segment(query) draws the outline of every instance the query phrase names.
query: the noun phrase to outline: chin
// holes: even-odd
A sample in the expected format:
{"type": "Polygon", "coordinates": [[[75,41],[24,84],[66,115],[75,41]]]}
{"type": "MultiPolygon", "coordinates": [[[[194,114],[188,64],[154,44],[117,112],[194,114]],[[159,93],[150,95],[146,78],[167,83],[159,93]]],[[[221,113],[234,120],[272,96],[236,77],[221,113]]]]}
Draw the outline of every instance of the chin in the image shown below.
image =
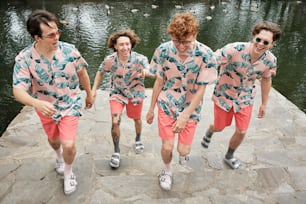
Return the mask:
{"type": "Polygon", "coordinates": [[[256,48],[255,51],[257,54],[263,54],[266,50],[267,49],[262,49],[256,48]]]}

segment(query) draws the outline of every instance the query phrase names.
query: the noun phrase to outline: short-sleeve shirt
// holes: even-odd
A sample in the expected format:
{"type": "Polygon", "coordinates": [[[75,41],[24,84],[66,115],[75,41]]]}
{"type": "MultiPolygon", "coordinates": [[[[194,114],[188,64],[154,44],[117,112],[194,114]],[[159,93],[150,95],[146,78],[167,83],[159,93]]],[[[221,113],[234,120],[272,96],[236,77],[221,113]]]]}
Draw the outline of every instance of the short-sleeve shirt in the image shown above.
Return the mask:
{"type": "Polygon", "coordinates": [[[104,73],[109,72],[111,76],[110,82],[111,84],[110,100],[115,100],[119,102],[124,104],[128,104],[128,101],[131,100],[133,104],[139,104],[146,97],[145,94],[144,78],[140,76],[144,68],[145,69],[149,70],[149,63],[147,57],[141,54],[132,51],[129,58],[128,62],[124,65],[121,64],[118,57],[117,52],[114,53],[106,57],[99,67],[98,71],[104,73]]]}
{"type": "Polygon", "coordinates": [[[276,74],[276,66],[277,60],[275,56],[268,50],[255,62],[252,64],[250,55],[251,47],[251,43],[236,42],[229,44],[222,48],[217,50],[215,53],[218,65],[220,66],[219,77],[217,84],[215,87],[212,99],[215,104],[226,111],[229,111],[232,107],[235,113],[243,108],[254,104],[254,99],[256,90],[255,87],[255,83],[256,79],[265,78],[269,78],[276,74]]]}
{"type": "MultiPolygon", "coordinates": [[[[178,56],[178,52],[172,41],[170,41],[162,44],[156,49],[151,61],[150,68],[150,72],[163,79],[165,83],[158,97],[157,103],[162,110],[170,117],[176,120],[182,112],[189,106],[200,85],[212,84],[216,82],[217,76],[217,67],[213,52],[210,48],[196,40],[194,49],[183,63],[178,56]]],[[[200,114],[202,106],[202,101],[191,114],[189,119],[200,121],[200,114]]]]}
{"type": "Polygon", "coordinates": [[[43,55],[40,55],[34,47],[34,43],[25,48],[16,56],[13,75],[13,87],[27,91],[32,96],[37,99],[47,101],[53,104],[57,112],[52,117],[57,123],[63,116],[81,116],[81,110],[83,103],[81,92],[79,86],[79,79],[77,73],[80,70],[88,67],[88,64],[75,47],[76,46],[60,41],[52,61],[47,60],[43,55]]]}

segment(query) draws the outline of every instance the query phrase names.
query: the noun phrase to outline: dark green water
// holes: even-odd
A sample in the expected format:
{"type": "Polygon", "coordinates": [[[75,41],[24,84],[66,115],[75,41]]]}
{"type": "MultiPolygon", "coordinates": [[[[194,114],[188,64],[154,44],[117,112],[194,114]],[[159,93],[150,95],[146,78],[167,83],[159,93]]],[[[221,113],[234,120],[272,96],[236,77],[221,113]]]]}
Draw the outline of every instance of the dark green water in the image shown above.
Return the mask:
{"type": "MultiPolygon", "coordinates": [[[[0,5],[0,51],[0,63],[1,67],[0,78],[0,137],[10,122],[21,110],[22,105],[15,101],[12,95],[12,69],[15,57],[19,51],[32,41],[26,30],[25,24],[27,17],[33,10],[43,8],[55,13],[63,23],[61,27],[63,31],[61,40],[75,44],[90,65],[88,72],[92,81],[98,68],[105,55],[111,53],[105,46],[108,36],[115,31],[127,28],[134,29],[143,41],[134,49],[151,59],[155,48],[161,43],[169,39],[166,30],[169,21],[175,13],[188,11],[193,12],[200,22],[200,29],[198,40],[208,45],[214,50],[230,42],[251,40],[251,29],[254,23],[263,20],[268,20],[279,24],[284,32],[283,37],[272,51],[278,58],[278,70],[277,75],[273,82],[274,87],[303,111],[306,112],[306,26],[306,1],[269,0],[265,1],[237,0],[225,1],[211,0],[197,1],[193,0],[175,1],[168,0],[104,1],[78,1],[58,0],[40,1],[36,0],[10,1],[1,0],[0,5]],[[110,7],[109,15],[106,6],[110,7]],[[157,5],[157,8],[152,8],[152,5],[157,5]],[[207,16],[213,17],[209,21],[207,16]]],[[[146,86],[151,87],[152,81],[146,80],[146,86]]]]}

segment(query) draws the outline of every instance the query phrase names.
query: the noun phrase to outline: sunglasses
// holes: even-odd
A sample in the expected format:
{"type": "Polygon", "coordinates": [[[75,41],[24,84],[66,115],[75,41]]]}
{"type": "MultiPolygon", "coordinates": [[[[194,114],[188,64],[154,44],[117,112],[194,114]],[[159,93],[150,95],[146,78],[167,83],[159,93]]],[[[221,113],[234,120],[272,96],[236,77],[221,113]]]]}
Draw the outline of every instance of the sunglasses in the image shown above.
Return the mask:
{"type": "Polygon", "coordinates": [[[178,46],[181,44],[184,46],[186,46],[190,45],[192,41],[186,41],[172,40],[175,45],[178,46]]]}
{"type": "Polygon", "coordinates": [[[56,39],[57,36],[61,35],[62,32],[59,28],[56,32],[52,33],[49,34],[44,36],[42,35],[43,38],[45,38],[54,39],[52,40],[56,39]]]}
{"type": "Polygon", "coordinates": [[[263,41],[263,44],[266,46],[270,44],[270,42],[265,40],[261,40],[263,39],[257,37],[256,39],[255,37],[255,41],[258,43],[261,43],[259,42],[263,41]]]}

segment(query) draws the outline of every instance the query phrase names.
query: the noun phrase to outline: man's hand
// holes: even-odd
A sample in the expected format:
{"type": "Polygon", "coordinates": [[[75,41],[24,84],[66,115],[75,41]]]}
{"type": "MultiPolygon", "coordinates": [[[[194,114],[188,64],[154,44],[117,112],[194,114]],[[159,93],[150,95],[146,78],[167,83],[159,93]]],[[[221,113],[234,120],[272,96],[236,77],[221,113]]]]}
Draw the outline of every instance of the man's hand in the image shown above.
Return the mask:
{"type": "Polygon", "coordinates": [[[54,108],[53,104],[49,102],[36,99],[33,105],[34,109],[35,108],[44,115],[50,117],[54,114],[56,113],[56,109],[54,108]]]}
{"type": "Polygon", "coordinates": [[[175,133],[179,133],[185,128],[186,122],[187,122],[189,117],[187,117],[187,116],[183,114],[179,116],[175,122],[172,127],[172,131],[175,133]]]}
{"type": "Polygon", "coordinates": [[[259,109],[258,116],[256,117],[260,118],[264,118],[265,117],[266,109],[266,105],[261,105],[259,109]]]}
{"type": "Polygon", "coordinates": [[[90,95],[86,97],[86,104],[85,108],[88,109],[90,109],[92,106],[94,102],[94,98],[93,95],[90,95]]]}
{"type": "Polygon", "coordinates": [[[146,116],[146,119],[148,124],[152,124],[154,117],[154,110],[149,110],[146,116]]]}

